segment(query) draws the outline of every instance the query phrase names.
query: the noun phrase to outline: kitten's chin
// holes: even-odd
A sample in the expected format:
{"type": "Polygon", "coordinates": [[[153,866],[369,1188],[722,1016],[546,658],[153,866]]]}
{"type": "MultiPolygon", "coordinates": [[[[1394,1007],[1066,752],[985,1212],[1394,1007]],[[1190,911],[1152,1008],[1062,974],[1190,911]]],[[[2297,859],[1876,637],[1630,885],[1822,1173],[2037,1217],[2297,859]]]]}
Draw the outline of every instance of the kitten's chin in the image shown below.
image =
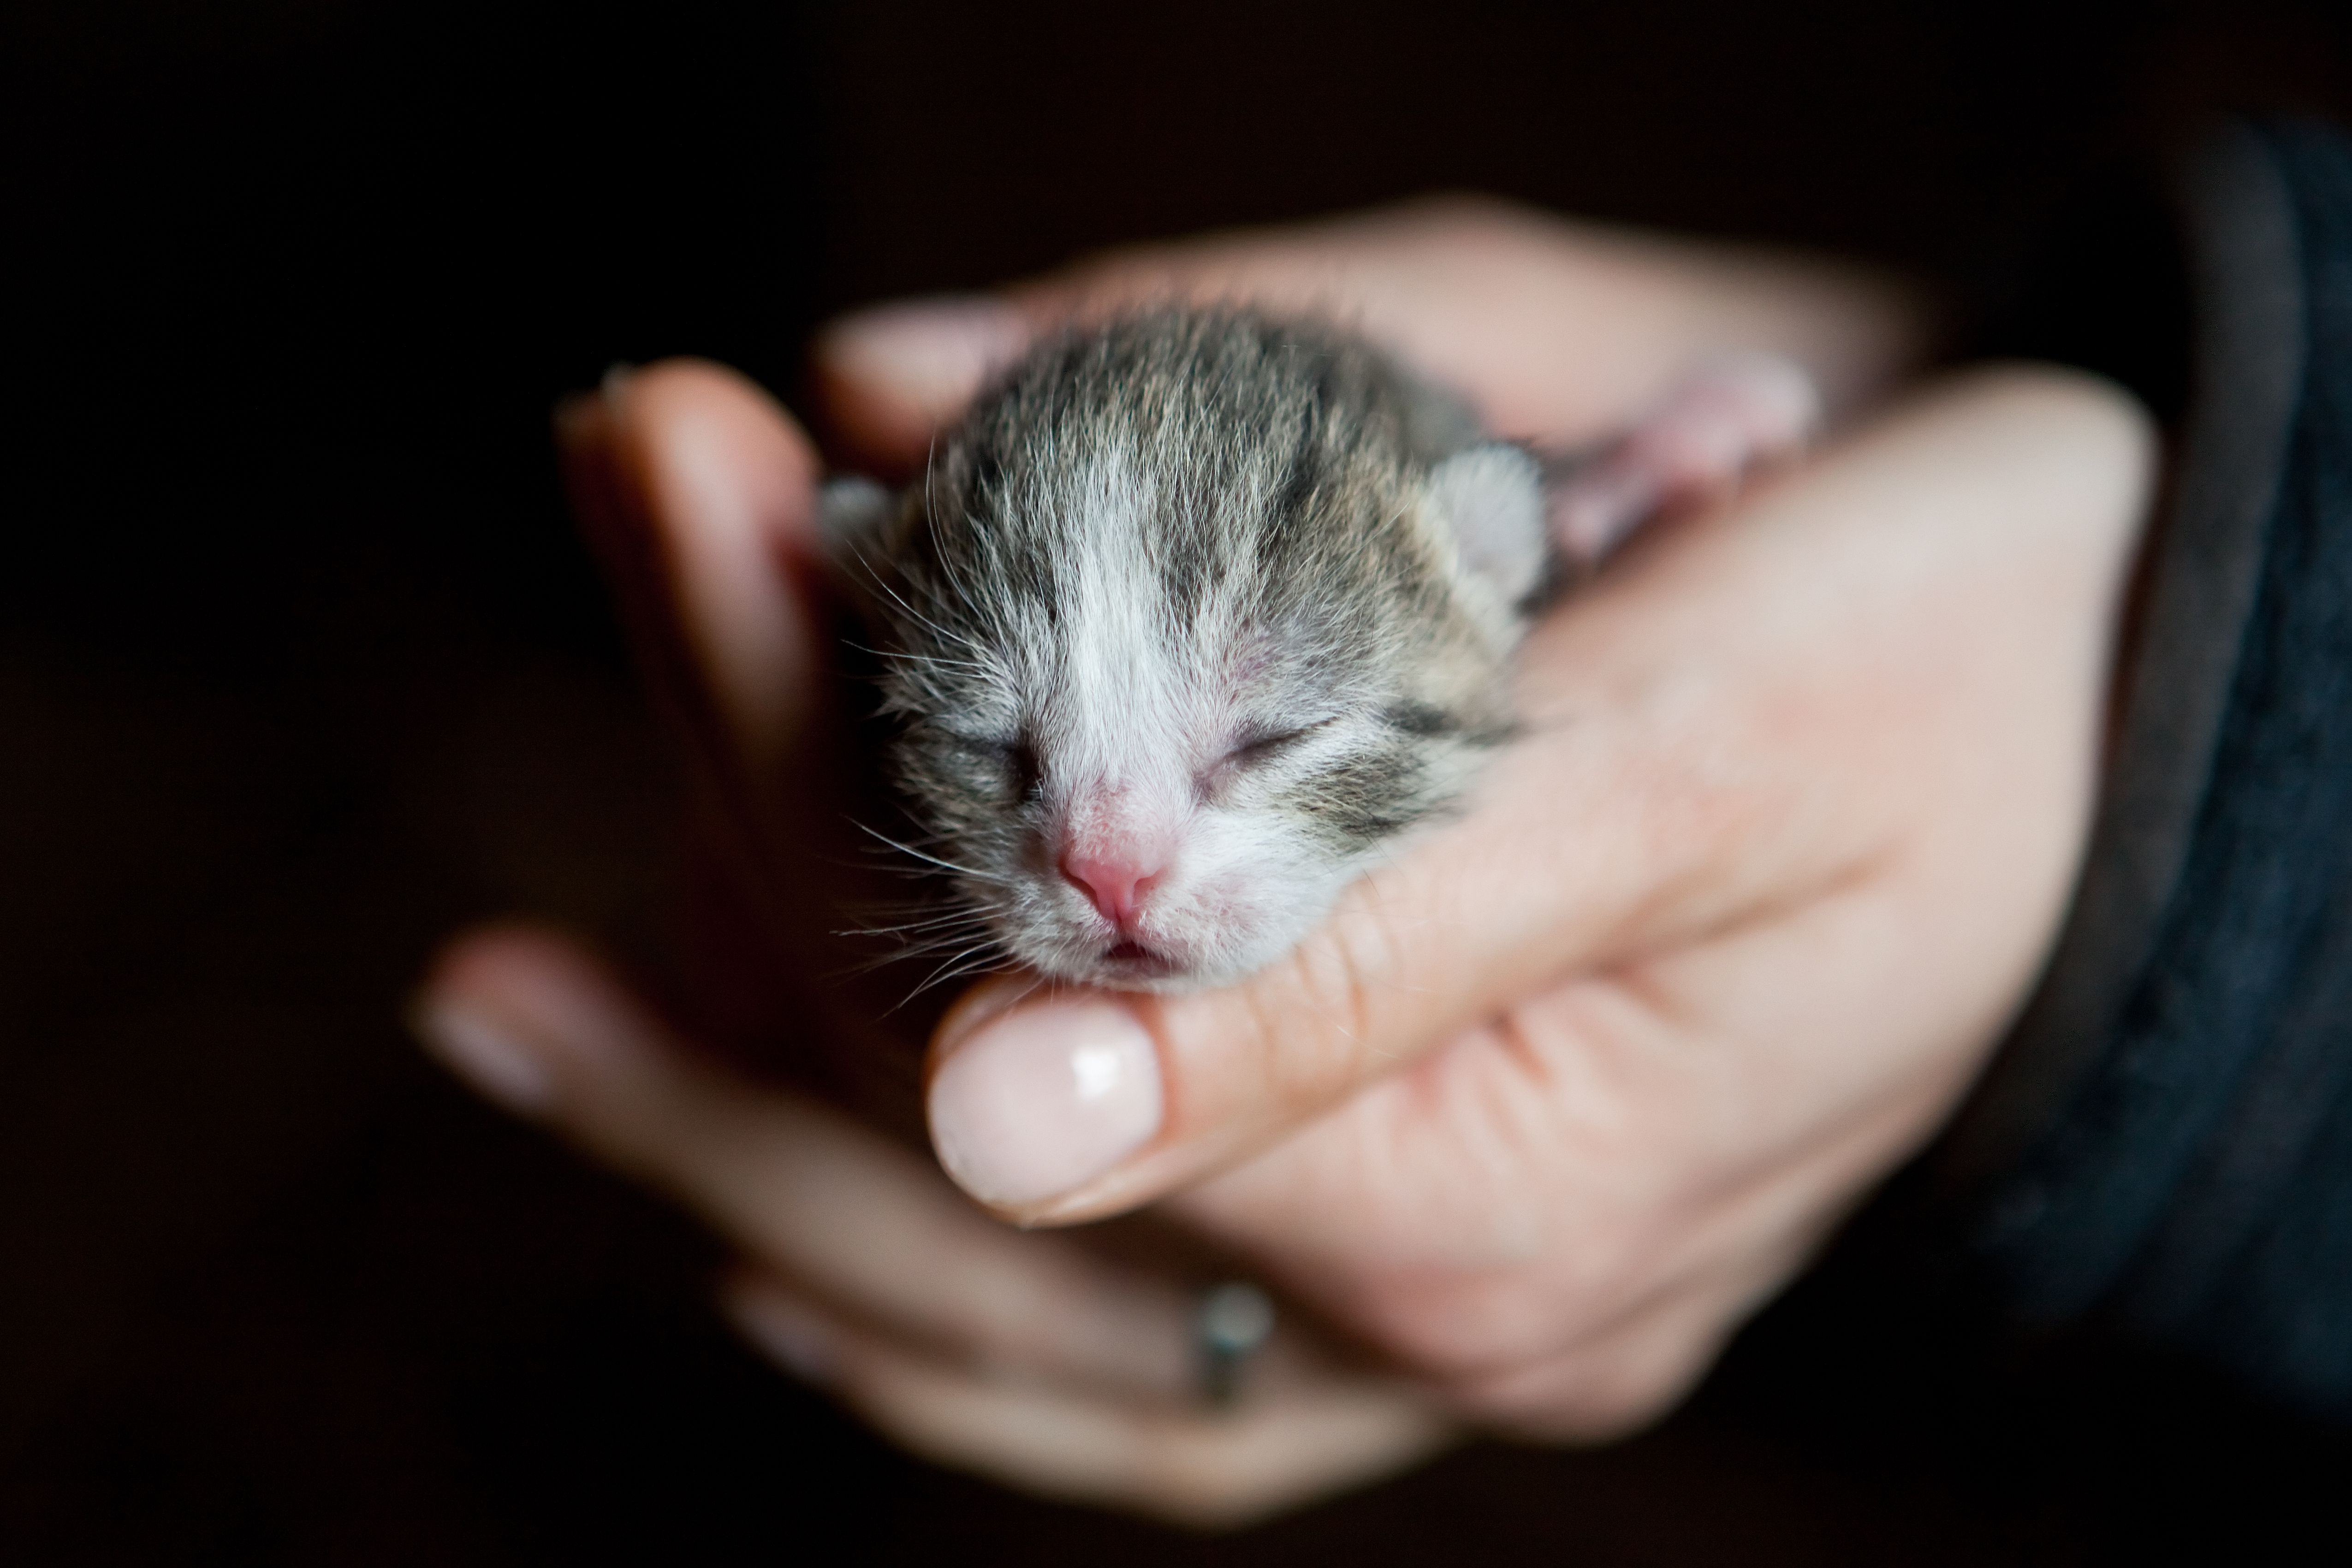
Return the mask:
{"type": "Polygon", "coordinates": [[[1122,942],[1094,955],[1073,962],[1069,955],[1058,954],[1052,960],[1032,963],[1047,979],[1111,990],[1181,994],[1210,989],[1222,983],[1223,971],[1207,971],[1181,957],[1139,943],[1122,942]]]}
{"type": "Polygon", "coordinates": [[[1109,989],[1181,994],[1213,990],[1245,981],[1276,961],[1297,945],[1297,935],[1268,931],[1238,941],[1217,943],[1207,951],[1131,942],[1115,944],[1079,967],[1082,973],[1062,973],[1055,977],[1109,989]]]}
{"type": "Polygon", "coordinates": [[[1099,977],[1096,983],[1124,988],[1139,988],[1171,980],[1181,981],[1186,975],[1186,965],[1178,958],[1143,943],[1121,941],[1103,952],[1094,965],[1099,977]]]}
{"type": "Polygon", "coordinates": [[[1320,898],[1297,897],[1273,907],[1182,910],[1158,929],[1129,940],[1108,940],[1108,932],[1067,929],[1006,931],[1005,945],[1021,960],[1048,980],[1109,989],[1177,994],[1216,989],[1244,982],[1287,955],[1321,923],[1338,892],[1335,887],[1320,898]]]}
{"type": "Polygon", "coordinates": [[[1233,956],[1188,954],[1167,948],[1132,942],[1117,943],[1091,954],[1077,956],[1063,952],[1029,958],[1030,964],[1045,979],[1112,990],[1181,994],[1213,989],[1244,979],[1282,951],[1278,945],[1257,963],[1235,962],[1233,956]]]}

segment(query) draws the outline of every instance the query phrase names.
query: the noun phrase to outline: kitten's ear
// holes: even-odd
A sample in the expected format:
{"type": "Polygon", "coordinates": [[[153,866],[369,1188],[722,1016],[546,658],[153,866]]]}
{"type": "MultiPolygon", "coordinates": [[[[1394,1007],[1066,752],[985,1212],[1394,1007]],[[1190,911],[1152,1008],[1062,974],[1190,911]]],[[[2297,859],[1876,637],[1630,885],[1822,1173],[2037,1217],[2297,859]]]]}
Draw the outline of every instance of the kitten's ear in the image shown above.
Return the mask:
{"type": "Polygon", "coordinates": [[[1461,557],[1470,571],[1491,583],[1507,604],[1517,605],[1536,590],[1547,572],[1548,531],[1541,470],[1536,458],[1521,447],[1496,441],[1466,448],[1444,460],[1431,471],[1431,485],[1439,508],[1452,524],[1461,557]]]}
{"type": "Polygon", "coordinates": [[[844,476],[826,481],[819,490],[818,523],[824,555],[835,590],[862,620],[876,625],[887,555],[886,534],[898,505],[898,497],[878,483],[862,476],[844,476]]]}
{"type": "Polygon", "coordinates": [[[834,479],[823,484],[819,495],[819,524],[826,553],[837,568],[855,568],[861,556],[870,561],[880,545],[880,534],[891,513],[896,499],[889,490],[868,478],[852,475],[834,479]]]}

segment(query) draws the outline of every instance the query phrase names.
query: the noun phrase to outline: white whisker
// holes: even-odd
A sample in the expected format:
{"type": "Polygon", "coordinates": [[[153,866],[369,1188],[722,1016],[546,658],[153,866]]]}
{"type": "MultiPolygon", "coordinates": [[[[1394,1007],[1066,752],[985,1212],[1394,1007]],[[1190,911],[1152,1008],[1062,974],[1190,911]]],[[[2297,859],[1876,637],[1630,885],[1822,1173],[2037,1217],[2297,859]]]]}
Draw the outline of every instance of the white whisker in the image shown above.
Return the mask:
{"type": "Polygon", "coordinates": [[[864,824],[852,819],[853,825],[890,847],[938,868],[981,881],[1003,885],[1008,884],[1008,879],[974,869],[928,853],[893,838],[864,824]]]}

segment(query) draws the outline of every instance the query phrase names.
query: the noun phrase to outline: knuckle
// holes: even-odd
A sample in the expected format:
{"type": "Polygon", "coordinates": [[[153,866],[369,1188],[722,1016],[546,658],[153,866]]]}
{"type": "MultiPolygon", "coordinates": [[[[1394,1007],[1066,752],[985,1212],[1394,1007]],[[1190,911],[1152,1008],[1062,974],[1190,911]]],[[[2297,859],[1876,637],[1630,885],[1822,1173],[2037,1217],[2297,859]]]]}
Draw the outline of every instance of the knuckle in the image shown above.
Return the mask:
{"type": "Polygon", "coordinates": [[[1381,976],[1393,973],[1395,945],[1381,919],[1351,919],[1328,926],[1324,936],[1294,951],[1288,967],[1292,984],[1255,989],[1251,1000],[1254,1029],[1265,1048],[1261,1059],[1276,1103],[1297,1106],[1320,1103],[1356,1082],[1365,1072],[1366,1043],[1379,1018],[1374,999],[1381,976]]]}

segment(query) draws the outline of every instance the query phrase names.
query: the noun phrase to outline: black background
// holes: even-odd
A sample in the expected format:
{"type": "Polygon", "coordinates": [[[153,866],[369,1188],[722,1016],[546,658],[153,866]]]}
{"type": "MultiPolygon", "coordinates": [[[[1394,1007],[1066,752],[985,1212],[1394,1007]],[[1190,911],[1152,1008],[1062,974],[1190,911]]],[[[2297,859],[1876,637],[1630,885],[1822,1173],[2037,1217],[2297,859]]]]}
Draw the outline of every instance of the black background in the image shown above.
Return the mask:
{"type": "Polygon", "coordinates": [[[1363,7],[873,5],[796,9],[264,0],[216,5],[16,3],[0,37],[7,479],[0,577],[0,1557],[11,1562],[1059,1561],[2062,1563],[2322,1555],[2352,1445],[2094,1337],[2026,1346],[1984,1331],[1964,1301],[1845,1256],[1764,1318],[1690,1408],[1651,1436],[1592,1456],[1483,1447],[1387,1488],[1219,1543],[1017,1500],[901,1458],[732,1346],[701,1304],[714,1249],[675,1215],[471,1101],[421,1062],[398,1025],[403,995],[436,940],[465,920],[517,907],[625,934],[659,897],[667,777],[599,587],[562,513],[545,430],[550,402],[616,362],[700,352],[743,366],[790,399],[811,325],[859,300],[986,283],[1107,243],[1468,187],[1633,222],[1842,249],[1924,274],[1969,322],[1994,310],[2091,170],[2170,145],[2217,107],[2347,107],[2346,28],[2331,6],[1981,3],[1363,7]]]}

